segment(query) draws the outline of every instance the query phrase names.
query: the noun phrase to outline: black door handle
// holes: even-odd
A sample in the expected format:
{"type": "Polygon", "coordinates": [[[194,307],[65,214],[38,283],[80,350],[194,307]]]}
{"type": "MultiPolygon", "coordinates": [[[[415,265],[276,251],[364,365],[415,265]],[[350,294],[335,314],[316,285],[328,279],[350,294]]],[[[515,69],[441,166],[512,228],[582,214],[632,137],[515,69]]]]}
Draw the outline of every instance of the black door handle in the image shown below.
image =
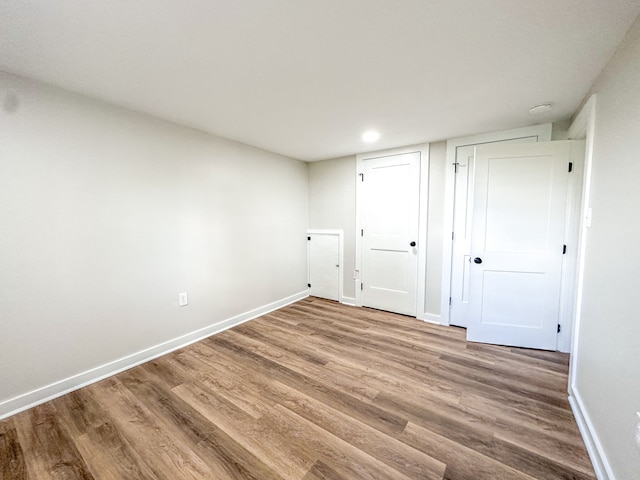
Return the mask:
{"type": "Polygon", "coordinates": [[[414,241],[410,242],[410,246],[413,247],[417,246],[416,245],[416,243],[417,242],[414,241]]]}
{"type": "Polygon", "coordinates": [[[480,257],[476,257],[475,259],[474,257],[474,263],[479,264],[481,264],[483,262],[481,258],[480,257]]]}

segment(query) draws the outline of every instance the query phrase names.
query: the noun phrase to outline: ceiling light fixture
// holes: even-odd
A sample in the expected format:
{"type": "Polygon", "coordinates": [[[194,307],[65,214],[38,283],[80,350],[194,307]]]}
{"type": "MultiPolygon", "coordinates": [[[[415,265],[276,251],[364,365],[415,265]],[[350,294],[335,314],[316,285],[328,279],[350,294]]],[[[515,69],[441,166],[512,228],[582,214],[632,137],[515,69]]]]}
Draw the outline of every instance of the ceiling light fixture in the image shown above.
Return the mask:
{"type": "Polygon", "coordinates": [[[529,109],[529,113],[533,115],[535,115],[545,113],[551,111],[552,107],[551,103],[542,103],[533,106],[529,109]]]}
{"type": "Polygon", "coordinates": [[[374,130],[371,130],[364,132],[362,136],[362,140],[367,143],[371,143],[377,141],[380,137],[380,133],[374,130]]]}

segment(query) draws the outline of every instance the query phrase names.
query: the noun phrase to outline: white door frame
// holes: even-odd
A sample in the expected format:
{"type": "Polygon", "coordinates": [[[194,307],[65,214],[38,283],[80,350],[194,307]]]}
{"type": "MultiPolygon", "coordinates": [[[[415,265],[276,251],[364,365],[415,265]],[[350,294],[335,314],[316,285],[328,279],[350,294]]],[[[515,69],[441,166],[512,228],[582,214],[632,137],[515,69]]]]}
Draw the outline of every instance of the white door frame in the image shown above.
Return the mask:
{"type": "MultiPolygon", "coordinates": [[[[307,229],[307,236],[316,235],[332,235],[338,237],[339,251],[339,294],[338,298],[340,303],[343,303],[343,279],[344,249],[344,239],[343,241],[344,234],[343,230],[319,229],[307,229]]],[[[309,239],[307,242],[307,274],[308,284],[310,284],[310,251],[309,253],[310,245],[309,239]]]]}
{"type": "Polygon", "coordinates": [[[586,229],[591,227],[590,193],[594,143],[596,115],[596,94],[593,94],[584,105],[572,123],[569,130],[569,139],[585,139],[585,152],[583,181],[580,223],[578,238],[578,253],[576,278],[573,299],[574,303],[569,376],[569,394],[575,397],[576,360],[579,347],[579,342],[584,274],[584,268],[586,248],[586,229]]]}
{"type": "Polygon", "coordinates": [[[456,152],[458,147],[496,142],[525,137],[538,136],[539,141],[551,141],[552,123],[521,128],[452,139],[447,141],[445,186],[443,228],[443,259],[440,316],[439,323],[443,325],[450,325],[449,305],[451,293],[452,247],[452,236],[454,221],[455,172],[456,152]]]}
{"type": "Polygon", "coordinates": [[[364,169],[364,161],[375,158],[420,152],[419,212],[418,229],[418,270],[416,304],[416,318],[424,320],[426,315],[425,302],[427,220],[428,192],[429,150],[429,143],[412,146],[360,154],[356,154],[356,257],[354,277],[355,287],[355,306],[363,306],[360,274],[362,266],[362,238],[360,233],[363,227],[362,217],[363,213],[362,196],[362,183],[360,175],[364,169]]]}
{"type": "Polygon", "coordinates": [[[584,169],[581,205],[580,226],[578,237],[578,245],[577,272],[574,286],[573,307],[573,324],[568,386],[569,402],[598,479],[614,479],[615,476],[607,459],[604,449],[586,409],[576,382],[581,316],[584,275],[584,268],[586,253],[586,229],[591,227],[590,193],[596,121],[596,114],[597,94],[592,94],[574,119],[569,130],[569,139],[585,139],[584,169]]]}

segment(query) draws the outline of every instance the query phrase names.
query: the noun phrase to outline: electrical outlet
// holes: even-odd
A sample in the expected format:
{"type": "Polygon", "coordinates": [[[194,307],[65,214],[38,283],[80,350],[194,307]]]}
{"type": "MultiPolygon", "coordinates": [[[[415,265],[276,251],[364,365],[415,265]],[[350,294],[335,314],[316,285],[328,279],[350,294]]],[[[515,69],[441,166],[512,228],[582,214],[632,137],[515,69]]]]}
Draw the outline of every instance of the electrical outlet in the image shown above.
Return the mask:
{"type": "Polygon", "coordinates": [[[178,306],[184,306],[188,305],[188,297],[187,292],[183,292],[178,294],[178,306]]]}

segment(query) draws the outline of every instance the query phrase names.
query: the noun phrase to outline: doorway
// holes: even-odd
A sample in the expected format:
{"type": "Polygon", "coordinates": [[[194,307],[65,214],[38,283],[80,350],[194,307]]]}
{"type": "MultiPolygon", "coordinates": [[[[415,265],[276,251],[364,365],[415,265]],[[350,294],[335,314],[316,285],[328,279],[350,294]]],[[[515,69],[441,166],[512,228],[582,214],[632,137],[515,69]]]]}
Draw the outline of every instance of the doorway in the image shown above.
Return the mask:
{"type": "MultiPolygon", "coordinates": [[[[584,142],[573,142],[570,154],[572,172],[568,179],[566,199],[561,207],[556,207],[566,215],[565,226],[563,232],[564,242],[561,242],[560,253],[566,248],[566,254],[562,256],[560,267],[561,284],[555,288],[555,294],[559,299],[559,309],[553,317],[557,321],[547,324],[555,327],[552,332],[551,327],[547,330],[548,338],[554,338],[555,342],[548,340],[545,347],[539,345],[533,348],[545,348],[567,352],[570,351],[570,342],[573,319],[575,278],[577,270],[578,236],[578,226],[580,222],[580,203],[582,191],[582,175],[584,160],[584,142]]],[[[477,310],[471,313],[471,305],[473,274],[481,271],[485,274],[483,267],[487,267],[486,261],[480,268],[473,260],[478,257],[484,260],[482,255],[477,255],[468,249],[462,259],[457,260],[462,272],[459,276],[465,282],[458,292],[464,292],[465,298],[459,295],[457,299],[465,301],[466,317],[464,323],[456,321],[455,312],[451,317],[451,323],[467,327],[470,315],[477,319],[480,315],[477,310]]],[[[498,148],[513,149],[526,148],[520,154],[527,156],[526,146],[536,149],[539,143],[522,144],[508,146],[505,141],[498,143],[496,137],[501,134],[484,135],[485,145],[473,147],[479,150],[492,147],[486,144],[488,140],[493,140],[492,144],[498,148]],[[503,143],[503,147],[498,146],[503,143]]],[[[456,278],[452,267],[456,267],[456,261],[450,258],[451,266],[449,270],[451,277],[449,285],[443,284],[443,293],[447,296],[447,307],[443,312],[449,313],[449,302],[454,306],[456,298],[449,298],[454,296],[456,292],[453,280],[456,278]]],[[[508,293],[509,288],[514,287],[515,282],[508,282],[503,286],[504,294],[493,298],[493,307],[509,305],[509,297],[517,297],[508,293]]],[[[474,216],[474,207],[472,199],[465,204],[468,209],[465,213],[465,222],[466,233],[470,246],[472,220],[474,216]]],[[[509,183],[509,187],[520,185],[527,185],[526,174],[523,173],[509,183]]],[[[477,182],[468,180],[468,191],[473,193],[473,185],[477,182]]],[[[525,231],[526,224],[519,229],[512,221],[512,230],[525,231]]],[[[488,277],[493,276],[492,280],[497,280],[496,272],[486,272],[488,277]]],[[[480,301],[488,308],[490,297],[480,301]]],[[[516,344],[522,346],[533,346],[524,342],[516,344]]],[[[485,280],[476,278],[475,282],[481,284],[485,280]]],[[[490,289],[498,286],[495,282],[489,285],[490,289]]],[[[502,340],[493,343],[514,343],[502,340]]],[[[448,241],[453,247],[453,238],[449,237],[448,241]]],[[[503,321],[499,322],[494,318],[493,323],[508,323],[503,321]]],[[[532,296],[527,296],[525,300],[531,300],[532,296]]],[[[541,304],[534,302],[536,308],[541,304]]],[[[528,212],[521,218],[527,218],[528,212]]],[[[517,321],[526,321],[521,317],[517,321]]],[[[512,252],[512,257],[518,256],[512,252]]],[[[475,162],[475,155],[471,160],[475,162]]],[[[454,311],[455,307],[450,310],[454,311]]]]}
{"type": "Polygon", "coordinates": [[[444,215],[451,223],[451,230],[445,229],[443,277],[443,295],[441,311],[442,323],[463,327],[467,327],[469,312],[469,287],[471,236],[471,223],[473,216],[473,195],[475,156],[475,149],[482,145],[513,143],[529,143],[551,140],[551,124],[544,125],[451,140],[447,142],[447,188],[449,192],[445,198],[445,205],[450,208],[444,215]]]}
{"type": "Polygon", "coordinates": [[[356,304],[416,317],[419,302],[424,302],[424,264],[426,229],[419,226],[426,225],[426,209],[423,204],[426,196],[426,173],[428,169],[428,151],[423,147],[357,155],[356,220],[356,271],[354,275],[356,282],[356,304]]]}
{"type": "Polygon", "coordinates": [[[562,277],[565,257],[567,253],[566,235],[568,186],[573,170],[571,159],[572,141],[507,145],[487,145],[476,148],[475,161],[473,215],[471,233],[471,255],[469,259],[469,314],[467,320],[467,339],[471,341],[549,350],[556,350],[560,314],[562,277]]]}

